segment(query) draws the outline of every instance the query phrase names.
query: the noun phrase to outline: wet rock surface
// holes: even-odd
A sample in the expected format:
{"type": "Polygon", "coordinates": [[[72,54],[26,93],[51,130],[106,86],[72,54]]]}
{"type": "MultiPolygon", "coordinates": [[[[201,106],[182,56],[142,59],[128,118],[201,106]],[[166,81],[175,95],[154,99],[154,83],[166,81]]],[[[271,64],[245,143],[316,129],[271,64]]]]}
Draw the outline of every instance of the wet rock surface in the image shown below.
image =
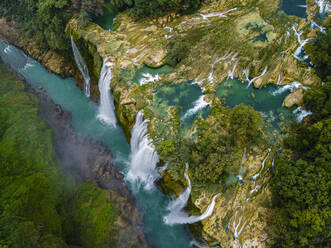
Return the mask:
{"type": "Polygon", "coordinates": [[[115,239],[116,247],[129,247],[136,245],[135,247],[148,247],[142,229],[142,220],[139,212],[135,205],[135,201],[132,195],[123,181],[124,177],[113,164],[110,152],[103,144],[93,142],[91,139],[81,137],[74,131],[71,125],[71,113],[62,109],[60,105],[54,103],[42,87],[33,88],[27,84],[27,91],[36,94],[40,102],[40,114],[53,131],[53,140],[56,151],[66,172],[72,175],[80,182],[90,182],[97,185],[107,191],[107,195],[114,206],[118,211],[119,215],[115,223],[115,227],[117,231],[117,236],[115,239]]]}

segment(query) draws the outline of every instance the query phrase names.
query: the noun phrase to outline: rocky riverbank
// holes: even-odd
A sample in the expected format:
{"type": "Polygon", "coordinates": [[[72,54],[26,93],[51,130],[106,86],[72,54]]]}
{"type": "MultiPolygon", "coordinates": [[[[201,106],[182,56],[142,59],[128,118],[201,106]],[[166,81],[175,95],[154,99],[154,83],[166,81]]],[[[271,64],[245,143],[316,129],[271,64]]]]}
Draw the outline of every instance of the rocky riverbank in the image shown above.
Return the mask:
{"type": "Polygon", "coordinates": [[[75,193],[68,199],[61,199],[67,202],[66,207],[70,213],[67,220],[68,224],[72,219],[76,224],[77,230],[69,234],[73,240],[76,235],[79,235],[75,238],[82,241],[75,241],[84,245],[91,244],[98,241],[90,239],[95,238],[92,233],[98,224],[103,222],[103,214],[102,209],[106,208],[105,203],[96,203],[101,200],[106,202],[113,208],[116,213],[113,223],[104,223],[115,236],[106,238],[110,240],[110,244],[104,243],[101,247],[148,247],[142,229],[142,220],[139,212],[135,205],[135,200],[125,184],[123,175],[119,172],[113,164],[110,152],[106,147],[99,143],[95,143],[90,139],[79,136],[73,129],[71,125],[71,113],[64,110],[59,105],[55,104],[42,87],[32,88],[27,82],[25,85],[25,92],[33,98],[37,97],[36,102],[38,106],[40,115],[52,130],[53,143],[57,155],[60,160],[62,167],[68,176],[75,179],[75,193]],[[94,219],[88,221],[84,219],[86,215],[92,215],[94,219]],[[87,230],[79,230],[84,227],[87,230]]]}

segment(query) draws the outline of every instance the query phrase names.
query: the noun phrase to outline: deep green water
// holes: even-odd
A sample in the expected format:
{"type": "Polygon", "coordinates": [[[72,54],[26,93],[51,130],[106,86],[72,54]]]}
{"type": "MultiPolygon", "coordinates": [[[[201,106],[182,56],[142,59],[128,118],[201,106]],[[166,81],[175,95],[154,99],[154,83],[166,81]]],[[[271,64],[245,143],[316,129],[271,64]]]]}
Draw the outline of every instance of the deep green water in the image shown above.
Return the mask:
{"type": "Polygon", "coordinates": [[[279,129],[282,123],[284,124],[291,120],[295,120],[297,118],[293,112],[294,108],[289,109],[281,106],[285,98],[291,91],[287,90],[279,94],[274,93],[281,87],[274,85],[267,85],[261,89],[257,89],[252,86],[247,87],[248,83],[243,83],[236,79],[228,79],[219,85],[216,91],[216,95],[220,98],[225,98],[226,102],[226,106],[233,107],[241,103],[252,106],[256,110],[262,113],[266,117],[266,121],[270,123],[270,129],[279,129]]]}
{"type": "Polygon", "coordinates": [[[92,21],[100,26],[104,29],[107,30],[111,30],[113,26],[114,19],[118,11],[114,8],[112,4],[108,4],[102,7],[103,12],[101,15],[93,16],[92,17],[92,21]]]}
{"type": "Polygon", "coordinates": [[[306,0],[282,0],[281,9],[282,10],[287,14],[289,15],[293,15],[304,18],[307,17],[306,11],[306,7],[302,7],[305,5],[306,5],[306,0]]]}
{"type": "MultiPolygon", "coordinates": [[[[42,66],[34,60],[25,56],[21,51],[12,46],[8,46],[7,44],[0,40],[0,55],[4,62],[9,64],[27,80],[33,87],[43,86],[55,103],[59,104],[66,110],[72,112],[72,124],[75,130],[82,135],[90,137],[96,141],[100,141],[104,144],[112,151],[115,163],[123,174],[127,173],[130,162],[130,147],[124,135],[123,131],[120,127],[114,128],[110,126],[104,125],[96,118],[98,109],[96,104],[88,100],[80,89],[76,87],[73,78],[64,79],[54,74],[50,73],[42,66]]],[[[152,247],[163,248],[183,248],[190,247],[190,240],[182,225],[170,226],[163,224],[163,218],[167,212],[166,208],[169,202],[169,198],[157,190],[145,191],[142,187],[137,190],[127,182],[136,198],[137,205],[143,213],[144,225],[144,229],[147,239],[152,247]]]]}

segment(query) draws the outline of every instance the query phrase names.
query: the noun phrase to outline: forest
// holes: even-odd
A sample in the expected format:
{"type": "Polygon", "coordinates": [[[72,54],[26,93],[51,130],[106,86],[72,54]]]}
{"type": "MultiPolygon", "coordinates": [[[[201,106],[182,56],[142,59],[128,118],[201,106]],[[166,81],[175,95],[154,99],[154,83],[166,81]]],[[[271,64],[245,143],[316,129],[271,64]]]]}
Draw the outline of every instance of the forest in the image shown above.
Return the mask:
{"type": "Polygon", "coordinates": [[[315,66],[315,70],[322,80],[328,80],[320,86],[309,90],[304,94],[304,107],[314,113],[301,124],[293,124],[287,132],[287,136],[284,140],[283,145],[283,150],[278,156],[271,185],[275,219],[271,223],[273,227],[272,234],[274,238],[274,247],[331,247],[331,202],[330,198],[331,186],[331,149],[330,144],[331,136],[331,73],[330,66],[331,46],[330,31],[326,34],[321,34],[315,42],[308,45],[308,50],[311,55],[311,61],[315,66]]]}

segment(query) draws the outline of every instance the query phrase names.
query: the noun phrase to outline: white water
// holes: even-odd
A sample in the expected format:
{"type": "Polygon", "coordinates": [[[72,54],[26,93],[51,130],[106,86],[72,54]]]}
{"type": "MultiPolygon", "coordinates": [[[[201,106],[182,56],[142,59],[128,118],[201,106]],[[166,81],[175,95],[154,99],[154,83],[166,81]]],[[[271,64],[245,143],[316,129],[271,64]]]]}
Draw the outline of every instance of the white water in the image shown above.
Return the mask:
{"type": "Polygon", "coordinates": [[[90,97],[90,78],[88,68],[77,47],[72,37],[71,38],[72,49],[73,51],[74,57],[76,64],[82,75],[84,80],[84,92],[87,97],[90,97]]]}
{"type": "Polygon", "coordinates": [[[321,26],[320,26],[313,20],[311,20],[311,28],[314,29],[316,28],[320,30],[320,32],[325,33],[325,28],[321,26]]]}
{"type": "Polygon", "coordinates": [[[137,185],[137,189],[142,185],[144,185],[145,189],[149,190],[153,188],[154,182],[159,176],[157,171],[156,166],[159,161],[159,158],[156,152],[154,147],[149,139],[147,135],[148,131],[147,120],[144,120],[143,113],[142,111],[139,111],[136,116],[136,121],[134,126],[131,132],[131,157],[130,168],[128,173],[126,177],[131,182],[137,185]]]}
{"type": "Polygon", "coordinates": [[[198,112],[210,104],[212,102],[206,102],[204,98],[205,98],[205,95],[201,95],[193,104],[194,104],[194,106],[188,110],[185,114],[180,120],[182,121],[198,112]]]}
{"type": "Polygon", "coordinates": [[[258,173],[251,177],[251,179],[255,181],[259,176],[260,174],[263,170],[265,166],[265,163],[268,158],[270,154],[271,149],[269,147],[268,152],[268,153],[264,160],[263,160],[261,169],[260,170],[258,173]]]}
{"type": "Polygon", "coordinates": [[[254,193],[258,192],[258,191],[261,187],[262,186],[258,185],[248,193],[250,194],[250,195],[254,193]]]}
{"type": "Polygon", "coordinates": [[[236,221],[237,213],[236,211],[234,218],[233,224],[234,234],[234,238],[236,239],[240,237],[240,235],[244,228],[246,224],[247,220],[244,223],[241,227],[239,230],[239,228],[242,220],[242,216],[241,215],[237,224],[236,221]]]}
{"type": "Polygon", "coordinates": [[[170,202],[168,207],[169,213],[168,215],[164,217],[164,222],[169,225],[180,224],[191,224],[202,220],[212,215],[216,203],[216,199],[221,195],[220,193],[214,196],[211,203],[203,214],[199,216],[188,216],[188,215],[184,210],[184,209],[187,204],[191,191],[191,182],[188,175],[188,165],[186,162],[186,168],[185,173],[184,175],[188,183],[188,187],[185,189],[183,193],[181,193],[179,197],[175,199],[170,202]]]}
{"type": "Polygon", "coordinates": [[[307,59],[308,59],[308,56],[306,54],[303,58],[299,56],[304,52],[303,47],[311,40],[309,39],[302,40],[301,36],[303,32],[303,30],[302,29],[299,33],[297,30],[297,26],[298,26],[297,24],[292,26],[292,30],[293,30],[295,35],[297,36],[297,41],[298,39],[299,46],[296,50],[292,55],[294,57],[300,61],[307,59]]]}
{"type": "Polygon", "coordinates": [[[233,79],[235,75],[234,76],[236,68],[238,64],[238,61],[236,61],[231,71],[230,69],[228,72],[228,78],[229,78],[233,79]]]}
{"type": "Polygon", "coordinates": [[[292,82],[291,84],[287,84],[281,87],[272,93],[274,96],[280,94],[281,94],[286,91],[289,90],[290,90],[292,93],[294,89],[301,89],[306,90],[310,87],[303,86],[300,82],[296,81],[292,82]]]}
{"type": "Polygon", "coordinates": [[[201,14],[199,14],[202,18],[203,19],[207,21],[208,22],[209,22],[211,21],[207,18],[217,17],[221,18],[228,17],[224,14],[226,14],[237,9],[238,8],[235,8],[228,10],[224,12],[217,12],[206,14],[199,13],[201,14]]]}
{"type": "Polygon", "coordinates": [[[331,5],[329,1],[327,0],[315,0],[315,3],[318,5],[319,9],[319,14],[325,16],[323,15],[327,15],[331,10],[331,5]]]}
{"type": "Polygon", "coordinates": [[[116,125],[116,119],[114,103],[112,94],[110,90],[110,85],[112,77],[112,75],[111,68],[112,68],[114,64],[109,62],[107,62],[108,58],[104,58],[103,64],[98,84],[100,93],[100,102],[98,118],[99,119],[104,122],[115,127],[116,125]]]}
{"type": "Polygon", "coordinates": [[[254,79],[249,79],[249,69],[244,70],[244,73],[246,77],[246,79],[248,82],[249,83],[247,87],[249,87],[254,81],[263,76],[264,76],[267,71],[268,66],[266,65],[262,73],[261,75],[260,73],[260,75],[253,78],[254,79]]]}
{"type": "Polygon", "coordinates": [[[312,112],[310,111],[308,111],[302,108],[303,107],[299,107],[297,108],[292,112],[296,115],[296,119],[300,122],[302,122],[305,117],[307,117],[307,116],[312,114],[312,112]]]}
{"type": "Polygon", "coordinates": [[[157,74],[153,76],[152,74],[148,73],[143,73],[142,76],[144,76],[140,79],[139,84],[141,86],[148,83],[158,81],[162,78],[157,74]]]}

